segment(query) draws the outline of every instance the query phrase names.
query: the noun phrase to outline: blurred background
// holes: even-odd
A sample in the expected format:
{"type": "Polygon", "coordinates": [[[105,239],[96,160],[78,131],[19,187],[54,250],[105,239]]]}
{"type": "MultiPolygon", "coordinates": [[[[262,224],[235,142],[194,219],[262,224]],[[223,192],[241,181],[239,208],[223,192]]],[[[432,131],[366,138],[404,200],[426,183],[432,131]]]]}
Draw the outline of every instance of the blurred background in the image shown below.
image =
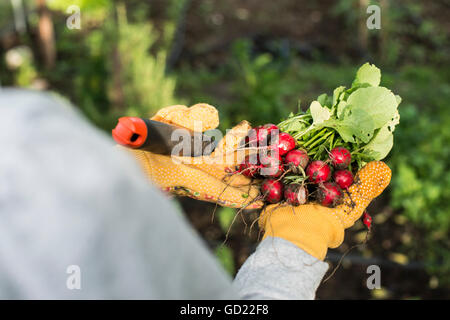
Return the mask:
{"type": "MultiPolygon", "coordinates": [[[[331,93],[335,87],[350,84],[358,67],[368,60],[382,69],[382,83],[404,98],[400,106],[401,122],[396,130],[394,147],[386,160],[393,171],[392,185],[368,208],[375,221],[371,239],[349,253],[333,277],[321,286],[316,294],[318,299],[450,299],[450,245],[449,236],[450,214],[450,70],[449,59],[450,3],[445,0],[426,1],[412,0],[277,0],[0,0],[0,85],[49,90],[75,104],[94,125],[109,133],[122,115],[151,116],[158,108],[173,104],[209,103],[219,108],[222,131],[245,118],[255,125],[271,122],[277,123],[297,108],[300,99],[305,107],[322,92],[331,93]],[[367,290],[367,266],[373,264],[381,266],[381,290],[367,290]],[[381,29],[368,30],[365,22],[371,14],[365,11],[371,3],[381,7],[381,29]]],[[[249,226],[258,213],[249,211],[232,222],[237,211],[219,208],[212,223],[213,205],[184,198],[177,199],[188,218],[229,273],[233,276],[258,244],[258,231],[249,232],[249,226]]],[[[352,246],[363,242],[367,229],[359,222],[346,233],[345,243],[338,249],[329,251],[328,260],[334,268],[344,252],[352,246]]]]}

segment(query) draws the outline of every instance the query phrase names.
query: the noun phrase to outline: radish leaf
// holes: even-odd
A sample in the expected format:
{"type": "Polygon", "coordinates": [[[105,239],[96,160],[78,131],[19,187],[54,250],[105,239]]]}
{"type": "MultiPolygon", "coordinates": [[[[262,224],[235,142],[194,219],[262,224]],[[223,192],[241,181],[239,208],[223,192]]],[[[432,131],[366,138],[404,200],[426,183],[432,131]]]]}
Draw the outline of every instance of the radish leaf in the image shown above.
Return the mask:
{"type": "Polygon", "coordinates": [[[331,115],[330,111],[327,107],[322,107],[320,103],[317,101],[313,101],[310,106],[310,109],[311,115],[313,119],[313,124],[318,125],[329,119],[330,119],[331,115]]]}
{"type": "Polygon", "coordinates": [[[395,96],[389,89],[382,87],[368,87],[359,89],[350,95],[347,100],[347,104],[351,106],[351,111],[360,110],[366,112],[373,120],[375,128],[380,128],[388,122],[392,118],[393,118],[396,112],[398,104],[395,96]]]}
{"type": "Polygon", "coordinates": [[[370,63],[365,63],[365,64],[361,66],[357,72],[355,79],[352,84],[352,88],[362,84],[368,84],[371,86],[375,87],[379,86],[381,77],[381,73],[379,67],[378,69],[375,65],[371,65],[370,63]]]}
{"type": "Polygon", "coordinates": [[[386,157],[389,152],[393,146],[393,134],[389,130],[387,125],[380,129],[375,136],[363,149],[363,153],[366,154],[375,160],[380,160],[386,157]]]}

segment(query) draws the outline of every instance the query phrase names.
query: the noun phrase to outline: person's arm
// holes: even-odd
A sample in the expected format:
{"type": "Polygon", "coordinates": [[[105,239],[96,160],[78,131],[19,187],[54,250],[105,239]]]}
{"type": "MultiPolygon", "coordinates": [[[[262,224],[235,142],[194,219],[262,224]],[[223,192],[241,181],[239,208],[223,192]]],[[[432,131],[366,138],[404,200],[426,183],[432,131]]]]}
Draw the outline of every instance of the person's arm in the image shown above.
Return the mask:
{"type": "Polygon", "coordinates": [[[258,246],[256,250],[245,262],[240,269],[234,281],[234,285],[242,299],[314,299],[316,291],[320,283],[328,268],[328,264],[312,256],[288,241],[281,238],[267,237],[258,246]]]}
{"type": "Polygon", "coordinates": [[[0,161],[0,205],[2,209],[0,213],[0,298],[13,299],[129,299],[238,299],[278,298],[289,299],[312,298],[327,266],[285,240],[277,238],[266,238],[240,270],[232,287],[231,280],[176,208],[159,192],[150,186],[134,161],[122,153],[113,150],[111,142],[106,136],[89,125],[67,106],[46,95],[22,90],[3,90],[0,94],[0,142],[3,146],[0,161]],[[76,280],[75,273],[66,273],[69,266],[80,266],[80,289],[69,289],[67,281],[76,280]]]}
{"type": "Polygon", "coordinates": [[[129,155],[114,150],[112,140],[103,133],[91,126],[67,105],[48,95],[29,91],[2,89],[0,93],[0,143],[2,147],[0,164],[0,299],[237,299],[238,295],[232,287],[230,278],[174,205],[164,195],[149,184],[136,163],[129,155]]]}

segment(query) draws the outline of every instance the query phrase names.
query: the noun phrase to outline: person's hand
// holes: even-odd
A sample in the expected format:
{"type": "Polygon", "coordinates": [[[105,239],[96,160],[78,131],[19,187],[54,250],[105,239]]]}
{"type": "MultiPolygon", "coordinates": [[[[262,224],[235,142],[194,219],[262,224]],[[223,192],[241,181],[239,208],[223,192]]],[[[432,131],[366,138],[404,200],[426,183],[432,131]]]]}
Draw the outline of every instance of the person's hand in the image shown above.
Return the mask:
{"type": "Polygon", "coordinates": [[[389,183],[391,178],[391,171],[385,163],[380,161],[374,161],[369,163],[358,172],[353,185],[349,188],[342,204],[334,208],[330,208],[315,204],[307,204],[296,207],[276,204],[267,207],[260,213],[259,225],[264,231],[264,238],[269,236],[282,238],[291,242],[308,253],[320,260],[324,260],[328,248],[337,248],[344,240],[344,229],[351,227],[361,216],[371,201],[382,193],[389,183]]]}
{"type": "MultiPolygon", "coordinates": [[[[156,154],[146,151],[125,148],[137,159],[147,176],[153,183],[163,190],[175,194],[187,196],[200,200],[217,203],[222,206],[234,207],[238,208],[246,206],[247,209],[259,208],[263,205],[261,201],[256,201],[259,191],[257,187],[250,185],[250,179],[242,175],[230,175],[237,164],[241,163],[245,154],[237,151],[239,143],[251,128],[247,121],[243,121],[232,129],[226,135],[218,144],[211,156],[195,157],[185,157],[167,156],[156,154]]],[[[198,104],[189,108],[181,105],[172,106],[161,109],[150,119],[163,122],[194,130],[194,122],[202,121],[202,131],[214,129],[218,126],[219,122],[217,110],[212,106],[205,104],[198,104]]]]}

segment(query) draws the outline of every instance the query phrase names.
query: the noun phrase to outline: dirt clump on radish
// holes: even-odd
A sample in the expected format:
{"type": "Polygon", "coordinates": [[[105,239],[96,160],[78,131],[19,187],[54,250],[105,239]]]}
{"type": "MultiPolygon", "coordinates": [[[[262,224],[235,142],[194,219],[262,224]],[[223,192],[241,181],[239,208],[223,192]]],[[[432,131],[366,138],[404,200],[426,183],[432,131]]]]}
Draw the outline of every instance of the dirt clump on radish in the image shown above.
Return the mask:
{"type": "Polygon", "coordinates": [[[337,147],[333,149],[332,149],[330,153],[330,158],[334,167],[338,169],[343,169],[347,168],[350,164],[352,159],[351,154],[346,148],[341,147],[337,147]]]}
{"type": "Polygon", "coordinates": [[[295,149],[288,152],[285,157],[285,163],[293,173],[301,173],[300,169],[305,169],[308,164],[309,160],[309,159],[308,155],[306,151],[301,149],[295,149]]]}
{"type": "Polygon", "coordinates": [[[342,191],[336,183],[331,182],[327,182],[325,183],[320,185],[318,189],[318,193],[317,198],[320,204],[324,206],[331,207],[333,207],[341,203],[343,195],[342,191]]]}
{"type": "Polygon", "coordinates": [[[319,160],[315,161],[312,161],[308,166],[306,172],[311,182],[316,184],[325,182],[329,180],[331,176],[331,170],[329,166],[324,162],[319,160]]]}

